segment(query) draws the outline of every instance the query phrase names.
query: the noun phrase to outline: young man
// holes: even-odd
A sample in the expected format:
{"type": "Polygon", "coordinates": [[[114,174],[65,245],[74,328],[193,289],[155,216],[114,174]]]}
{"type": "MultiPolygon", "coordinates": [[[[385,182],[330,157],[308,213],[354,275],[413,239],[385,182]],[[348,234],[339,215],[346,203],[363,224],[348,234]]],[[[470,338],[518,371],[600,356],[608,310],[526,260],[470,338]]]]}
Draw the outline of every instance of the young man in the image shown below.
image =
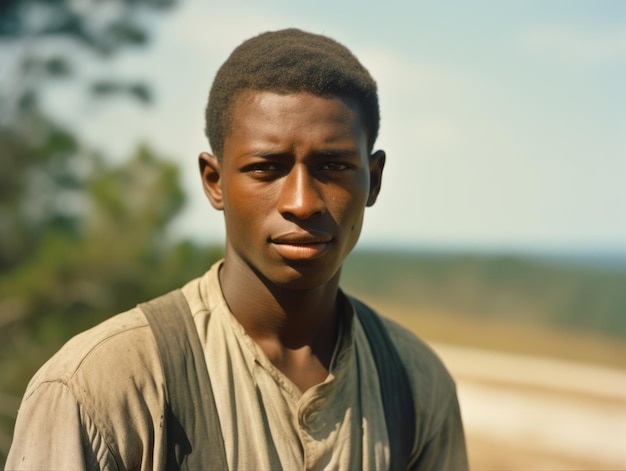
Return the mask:
{"type": "Polygon", "coordinates": [[[192,320],[184,336],[199,345],[197,352],[173,367],[180,380],[172,379],[164,365],[163,355],[181,356],[173,345],[161,346],[171,334],[166,326],[161,341],[146,304],[119,315],[70,341],[31,381],[22,404],[6,469],[45,469],[160,470],[190,467],[244,469],[465,469],[467,465],[464,440],[454,383],[436,356],[412,334],[388,320],[381,322],[369,309],[344,295],[339,288],[341,265],[358,240],[366,207],[374,204],[380,190],[385,153],[373,150],[380,122],[375,81],[348,50],[331,39],[292,29],[259,35],[238,47],[218,72],[210,93],[206,117],[212,153],[200,153],[199,162],[204,190],[213,207],[224,212],[227,238],[224,258],[203,276],[182,287],[182,309],[157,302],[161,317],[192,320]],[[191,410],[186,420],[175,404],[177,394],[191,410]],[[192,461],[191,455],[205,452],[208,460],[221,455],[224,461],[192,461]]]}

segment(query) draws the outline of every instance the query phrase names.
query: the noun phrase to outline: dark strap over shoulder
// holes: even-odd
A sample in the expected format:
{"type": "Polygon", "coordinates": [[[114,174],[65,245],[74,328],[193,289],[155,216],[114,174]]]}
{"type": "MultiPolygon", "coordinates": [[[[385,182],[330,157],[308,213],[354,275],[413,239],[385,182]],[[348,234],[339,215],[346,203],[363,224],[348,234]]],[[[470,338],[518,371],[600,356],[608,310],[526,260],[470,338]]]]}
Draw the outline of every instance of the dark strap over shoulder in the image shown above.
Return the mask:
{"type": "Polygon", "coordinates": [[[387,427],[390,451],[390,470],[407,470],[416,431],[415,409],[411,389],[405,368],[395,347],[388,333],[379,316],[367,306],[354,298],[349,298],[355,307],[360,322],[368,339],[379,377],[380,389],[387,427]]]}
{"type": "Polygon", "coordinates": [[[227,464],[222,434],[209,376],[203,352],[187,301],[180,290],[176,290],[139,306],[148,321],[156,340],[165,378],[167,405],[167,470],[227,470],[227,464]]]}

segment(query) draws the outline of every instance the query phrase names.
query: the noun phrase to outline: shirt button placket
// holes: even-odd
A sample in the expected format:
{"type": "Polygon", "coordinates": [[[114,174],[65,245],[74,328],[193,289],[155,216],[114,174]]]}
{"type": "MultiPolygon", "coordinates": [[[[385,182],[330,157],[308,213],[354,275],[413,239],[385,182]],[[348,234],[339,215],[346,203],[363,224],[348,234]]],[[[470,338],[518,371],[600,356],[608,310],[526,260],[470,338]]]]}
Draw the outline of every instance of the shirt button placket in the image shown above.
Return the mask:
{"type": "Polygon", "coordinates": [[[302,419],[301,423],[304,430],[311,434],[321,431],[324,426],[324,419],[320,411],[323,401],[318,399],[311,402],[302,413],[302,419]]]}

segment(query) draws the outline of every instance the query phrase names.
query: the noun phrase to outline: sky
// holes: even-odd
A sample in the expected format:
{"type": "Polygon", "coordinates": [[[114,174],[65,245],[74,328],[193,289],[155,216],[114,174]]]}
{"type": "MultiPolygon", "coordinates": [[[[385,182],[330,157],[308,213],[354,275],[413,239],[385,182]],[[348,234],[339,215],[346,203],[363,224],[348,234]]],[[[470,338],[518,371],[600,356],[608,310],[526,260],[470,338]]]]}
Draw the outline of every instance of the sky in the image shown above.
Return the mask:
{"type": "Polygon", "coordinates": [[[59,85],[46,94],[46,105],[62,120],[75,127],[88,143],[121,160],[140,142],[149,142],[155,149],[179,163],[189,203],[175,225],[175,233],[201,241],[221,242],[224,238],[222,215],[211,208],[203,193],[197,170],[197,154],[209,148],[204,133],[204,109],[210,85],[217,69],[236,45],[263,31],[294,27],[330,36],[350,47],[378,82],[382,116],[380,136],[375,147],[387,151],[387,161],[381,194],[375,206],[367,209],[360,245],[410,248],[567,251],[626,250],[626,1],[529,0],[491,1],[344,1],[290,2],[285,0],[212,2],[188,0],[172,11],[147,18],[153,40],[148,48],[124,51],[106,64],[96,63],[82,69],[83,79],[109,74],[149,81],[157,99],[151,107],[140,107],[126,100],[83,101],[74,99],[71,85],[59,85]]]}

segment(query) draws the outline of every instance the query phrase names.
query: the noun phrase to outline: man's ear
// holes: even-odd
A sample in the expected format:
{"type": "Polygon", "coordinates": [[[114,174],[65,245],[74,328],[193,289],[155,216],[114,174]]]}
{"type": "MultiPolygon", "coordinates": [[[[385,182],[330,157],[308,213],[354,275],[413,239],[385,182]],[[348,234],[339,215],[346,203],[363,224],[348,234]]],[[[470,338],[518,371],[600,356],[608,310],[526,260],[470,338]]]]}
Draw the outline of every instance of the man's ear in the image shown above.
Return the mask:
{"type": "Polygon", "coordinates": [[[199,165],[204,191],[209,200],[214,208],[218,210],[224,210],[221,182],[221,166],[217,157],[211,154],[202,151],[199,156],[199,165]]]}
{"type": "Polygon", "coordinates": [[[370,185],[369,196],[367,202],[367,207],[374,205],[380,191],[382,182],[382,175],[386,159],[386,155],[384,151],[378,150],[370,156],[369,160],[370,180],[370,185]]]}

